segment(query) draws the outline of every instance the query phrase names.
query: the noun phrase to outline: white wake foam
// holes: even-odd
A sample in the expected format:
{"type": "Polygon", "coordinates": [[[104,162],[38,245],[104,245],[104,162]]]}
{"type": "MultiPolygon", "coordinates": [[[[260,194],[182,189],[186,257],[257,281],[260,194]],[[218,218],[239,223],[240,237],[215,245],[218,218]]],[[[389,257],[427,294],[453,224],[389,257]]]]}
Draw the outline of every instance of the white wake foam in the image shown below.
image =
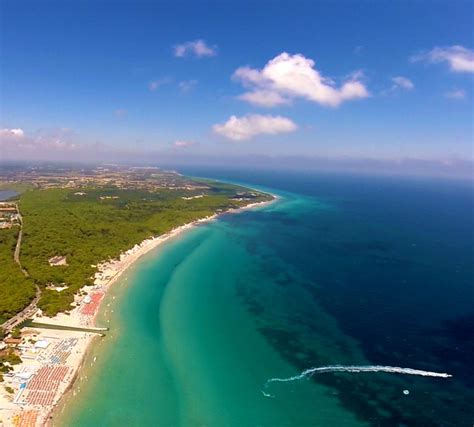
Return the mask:
{"type": "MultiPolygon", "coordinates": [[[[408,368],[395,367],[391,366],[382,366],[378,365],[370,366],[356,366],[352,365],[348,366],[335,365],[333,366],[327,366],[311,368],[303,371],[301,374],[291,377],[285,378],[272,378],[266,381],[264,388],[266,389],[272,382],[291,382],[309,378],[316,374],[335,372],[347,372],[351,373],[368,372],[382,372],[431,377],[448,378],[453,376],[446,373],[441,373],[408,368]]],[[[262,390],[263,395],[266,397],[273,397],[272,395],[262,390]]]]}

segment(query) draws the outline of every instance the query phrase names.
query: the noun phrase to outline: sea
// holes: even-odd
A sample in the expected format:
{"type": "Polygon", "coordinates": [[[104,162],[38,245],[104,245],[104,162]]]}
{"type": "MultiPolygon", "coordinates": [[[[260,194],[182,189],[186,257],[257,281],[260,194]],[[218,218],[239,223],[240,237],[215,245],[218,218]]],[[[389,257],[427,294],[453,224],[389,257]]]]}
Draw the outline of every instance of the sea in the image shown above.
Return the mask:
{"type": "Polygon", "coordinates": [[[278,195],[279,199],[268,206],[225,215],[187,231],[144,256],[113,286],[101,309],[99,324],[111,327],[106,337],[98,340],[88,354],[75,385],[64,400],[52,424],[69,427],[110,426],[205,427],[408,426],[470,426],[474,425],[474,191],[472,181],[425,178],[319,173],[190,169],[182,172],[243,184],[278,195]],[[432,374],[444,373],[452,376],[410,374],[409,368],[432,374]],[[403,368],[389,373],[387,367],[403,368]],[[362,371],[347,367],[362,366],[362,371]]]}

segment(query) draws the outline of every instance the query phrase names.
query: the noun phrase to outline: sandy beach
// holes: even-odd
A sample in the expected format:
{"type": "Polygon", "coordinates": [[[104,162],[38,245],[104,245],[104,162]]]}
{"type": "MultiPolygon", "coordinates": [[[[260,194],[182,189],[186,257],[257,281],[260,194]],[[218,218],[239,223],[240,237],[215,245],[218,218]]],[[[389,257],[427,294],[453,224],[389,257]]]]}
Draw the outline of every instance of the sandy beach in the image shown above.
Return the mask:
{"type": "Polygon", "coordinates": [[[275,195],[272,201],[253,203],[241,208],[218,213],[178,227],[163,235],[146,239],[132,248],[122,253],[118,259],[108,260],[98,265],[93,286],[86,286],[75,296],[74,307],[69,313],[61,313],[52,318],[44,317],[39,310],[32,320],[36,323],[34,327],[22,328],[23,341],[18,347],[21,353],[22,363],[14,366],[14,370],[4,376],[4,383],[0,393],[0,427],[10,427],[45,426],[52,415],[60,400],[67,390],[71,388],[90,345],[95,337],[99,337],[104,333],[106,328],[96,328],[95,320],[107,291],[130,266],[145,254],[172,238],[202,223],[211,221],[221,214],[237,213],[241,211],[267,205],[278,199],[275,195]],[[56,327],[79,328],[88,330],[71,330],[51,329],[56,327]],[[6,389],[10,387],[10,394],[6,389]]]}

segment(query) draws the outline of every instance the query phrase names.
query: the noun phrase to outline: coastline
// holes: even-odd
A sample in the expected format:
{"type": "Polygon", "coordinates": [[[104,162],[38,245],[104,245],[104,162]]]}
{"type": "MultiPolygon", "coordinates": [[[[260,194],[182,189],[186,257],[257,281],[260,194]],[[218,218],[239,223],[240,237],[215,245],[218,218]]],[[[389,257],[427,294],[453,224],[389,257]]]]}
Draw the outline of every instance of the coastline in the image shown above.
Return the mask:
{"type": "MultiPolygon", "coordinates": [[[[64,343],[74,342],[61,366],[67,367],[66,373],[54,384],[55,391],[46,405],[29,397],[39,393],[37,389],[29,390],[31,381],[26,382],[16,381],[17,388],[12,402],[10,396],[0,395],[0,419],[4,426],[13,426],[32,425],[45,426],[49,425],[65,396],[72,390],[91,347],[94,338],[101,335],[105,328],[97,328],[96,323],[97,314],[103,305],[104,298],[111,286],[141,257],[169,240],[198,225],[214,220],[220,215],[231,214],[272,204],[280,198],[272,193],[273,200],[254,203],[241,207],[224,211],[187,223],[159,236],[146,239],[132,248],[121,253],[118,259],[108,260],[98,265],[93,286],[84,286],[75,297],[75,306],[68,314],[60,313],[52,318],[43,318],[40,312],[34,316],[33,321],[44,325],[59,326],[73,328],[88,328],[87,332],[67,330],[48,329],[37,326],[25,328],[25,335],[31,335],[35,342],[49,342],[48,348],[35,351],[35,348],[22,349],[22,359],[25,352],[34,353],[34,362],[30,359],[15,366],[13,379],[24,378],[28,375],[34,379],[42,370],[52,369],[49,364],[57,355],[55,349],[64,347],[64,343]],[[37,363],[40,357],[43,363],[37,363]]],[[[45,395],[45,387],[40,387],[40,394],[45,395]]]]}

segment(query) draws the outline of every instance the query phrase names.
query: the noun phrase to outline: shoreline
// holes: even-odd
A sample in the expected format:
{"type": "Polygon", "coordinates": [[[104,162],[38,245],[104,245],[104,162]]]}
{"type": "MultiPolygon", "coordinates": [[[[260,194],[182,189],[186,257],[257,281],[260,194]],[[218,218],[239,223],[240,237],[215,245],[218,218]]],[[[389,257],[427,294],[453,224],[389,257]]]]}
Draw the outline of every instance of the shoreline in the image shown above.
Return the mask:
{"type": "Polygon", "coordinates": [[[91,350],[94,337],[101,335],[101,328],[97,328],[96,323],[97,316],[102,307],[105,297],[112,285],[118,281],[121,276],[143,256],[173,238],[194,227],[214,220],[221,215],[238,213],[247,210],[266,206],[277,201],[280,197],[271,193],[273,200],[253,203],[207,216],[175,228],[162,235],[145,239],[130,249],[121,253],[119,257],[98,264],[93,286],[84,286],[75,296],[75,307],[68,313],[59,313],[52,318],[43,318],[40,312],[33,317],[33,321],[54,326],[95,329],[87,332],[29,327],[25,328],[25,335],[31,335],[36,342],[50,342],[47,348],[36,351],[35,344],[22,349],[22,355],[34,353],[35,361],[27,360],[15,366],[13,377],[8,385],[17,385],[14,400],[5,395],[0,395],[0,420],[3,426],[31,425],[46,426],[50,425],[60,405],[73,389],[87,356],[91,350]],[[51,366],[65,366],[66,372],[61,379],[46,387],[30,390],[30,384],[35,381],[22,382],[18,379],[30,375],[33,379],[43,371],[57,369],[51,366]],[[69,350],[63,365],[49,365],[57,356],[55,349],[63,347],[73,339],[74,344],[69,350]],[[48,405],[40,404],[31,396],[46,395],[48,387],[55,388],[54,397],[49,396],[48,405]]]}
{"type": "Polygon", "coordinates": [[[94,341],[98,341],[101,337],[99,336],[95,336],[89,341],[87,345],[82,352],[82,356],[72,377],[70,382],[58,398],[56,402],[49,410],[45,415],[43,422],[38,425],[46,427],[52,426],[52,421],[53,417],[66,397],[72,392],[74,387],[76,383],[80,377],[80,371],[84,368],[86,361],[87,357],[91,352],[94,341]]]}

